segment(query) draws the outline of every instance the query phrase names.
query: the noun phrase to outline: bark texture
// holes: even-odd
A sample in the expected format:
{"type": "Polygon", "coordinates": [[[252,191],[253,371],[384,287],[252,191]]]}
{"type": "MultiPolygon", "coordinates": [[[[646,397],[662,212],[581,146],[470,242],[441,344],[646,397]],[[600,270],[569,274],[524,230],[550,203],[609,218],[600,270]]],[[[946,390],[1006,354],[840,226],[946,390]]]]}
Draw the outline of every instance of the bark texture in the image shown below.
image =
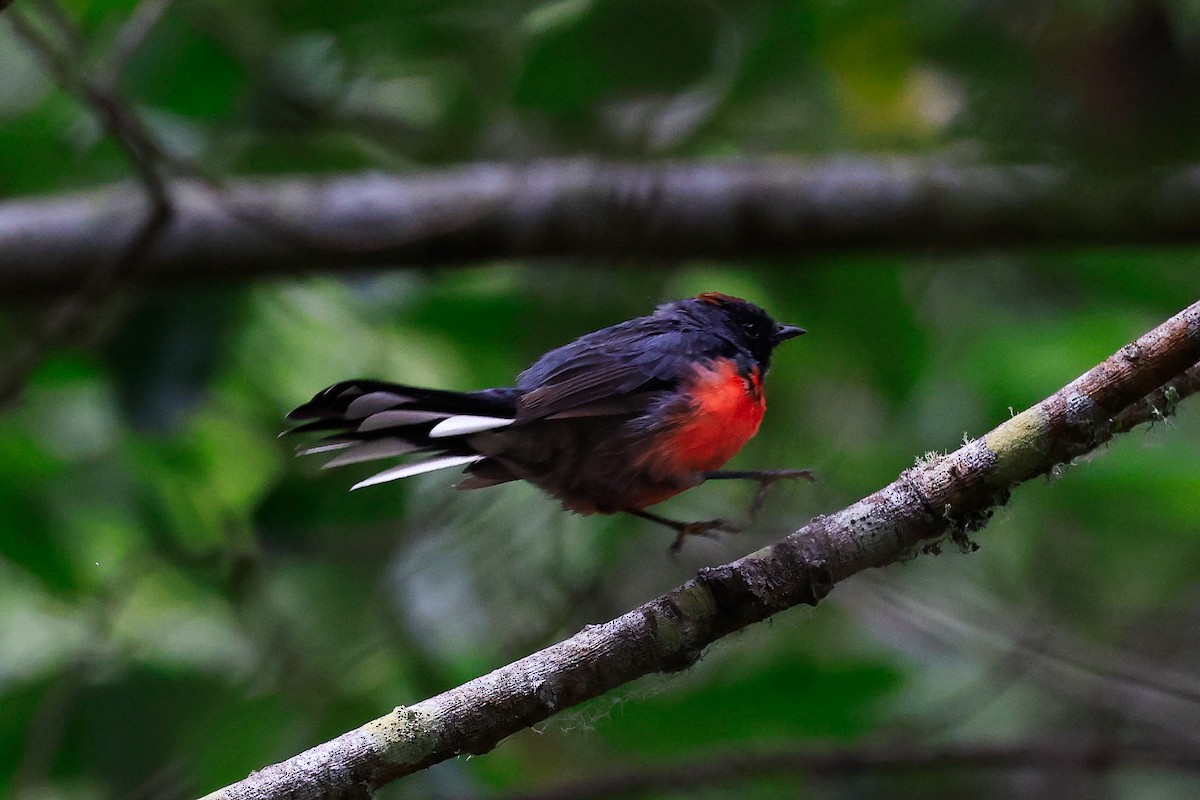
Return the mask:
{"type": "Polygon", "coordinates": [[[839,512],[817,518],[779,542],[723,566],[702,570],[695,579],[605,624],[588,627],[564,641],[416,705],[400,708],[355,730],[207,796],[206,800],[264,800],[268,798],[366,798],[380,785],[456,755],[486,753],[505,737],[563,710],[651,672],[672,672],[692,665],[715,640],[797,604],[815,604],[839,582],[862,570],[895,562],[948,536],[966,545],[969,533],[983,526],[1015,486],[1097,447],[1138,417],[1152,419],[1197,387],[1194,368],[1200,360],[1200,306],[1199,302],[1128,345],[1051,396],[952,453],[921,462],[887,486],[839,512]]]}
{"type": "MultiPolygon", "coordinates": [[[[1134,181],[1084,179],[1048,166],[955,166],[933,162],[842,160],[810,164],[788,161],[633,164],[589,161],[547,161],[522,165],[482,164],[413,175],[364,174],[261,180],[229,180],[222,188],[178,180],[163,187],[174,216],[138,269],[150,283],[247,279],[316,270],[446,264],[516,257],[626,258],[804,257],[823,252],[885,248],[922,249],[1065,243],[1084,244],[1200,242],[1200,168],[1134,181]]],[[[0,203],[0,297],[71,290],[89,273],[116,262],[147,216],[144,186],[132,184],[72,195],[0,203]]]]}

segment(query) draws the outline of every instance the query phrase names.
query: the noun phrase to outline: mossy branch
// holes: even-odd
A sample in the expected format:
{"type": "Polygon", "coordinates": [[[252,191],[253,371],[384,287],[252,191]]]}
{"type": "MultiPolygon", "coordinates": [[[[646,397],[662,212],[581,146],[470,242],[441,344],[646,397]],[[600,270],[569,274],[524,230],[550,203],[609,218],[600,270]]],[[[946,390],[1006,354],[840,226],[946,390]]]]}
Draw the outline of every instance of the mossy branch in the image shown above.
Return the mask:
{"type": "Polygon", "coordinates": [[[1093,449],[1142,420],[1156,419],[1197,388],[1196,372],[1200,356],[1200,303],[1195,303],[1034,406],[950,454],[922,461],[885,487],[841,511],[819,517],[778,542],[724,566],[701,570],[695,579],[607,623],[588,627],[566,640],[418,704],[397,709],[372,722],[207,796],[205,800],[368,798],[375,787],[457,755],[486,753],[505,737],[646,674],[687,669],[715,640],[797,604],[815,604],[839,582],[861,571],[893,563],[946,536],[961,539],[984,525],[1017,485],[1093,449]]]}

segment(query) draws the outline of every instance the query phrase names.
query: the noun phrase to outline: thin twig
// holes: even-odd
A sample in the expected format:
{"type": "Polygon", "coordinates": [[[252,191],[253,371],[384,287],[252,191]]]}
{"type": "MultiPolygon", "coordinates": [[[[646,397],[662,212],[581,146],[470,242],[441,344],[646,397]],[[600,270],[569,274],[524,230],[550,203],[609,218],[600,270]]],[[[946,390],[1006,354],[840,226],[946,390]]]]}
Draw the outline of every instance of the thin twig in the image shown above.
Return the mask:
{"type": "Polygon", "coordinates": [[[78,97],[98,115],[106,130],[124,151],[152,202],[156,204],[169,205],[169,194],[158,166],[166,160],[166,155],[140,120],[119,96],[91,80],[74,66],[84,56],[80,32],[56,0],[39,0],[39,5],[55,28],[56,33],[66,44],[66,54],[48,38],[19,10],[9,15],[10,24],[41,61],[61,89],[78,97]]]}
{"type": "Polygon", "coordinates": [[[1032,678],[1051,687],[1055,696],[1088,694],[1099,707],[1141,724],[1153,726],[1176,740],[1200,744],[1196,732],[1200,726],[1200,680],[1165,667],[1140,654],[1109,648],[1084,640],[1047,621],[1027,618],[1024,624],[1015,622],[1021,615],[991,596],[971,609],[971,602],[959,593],[950,604],[920,599],[870,579],[874,593],[881,597],[878,610],[889,615],[889,626],[906,626],[951,645],[971,636],[971,650],[985,649],[1001,653],[1020,662],[1032,678]]]}
{"type": "Polygon", "coordinates": [[[79,29],[58,0],[31,0],[57,31],[64,40],[73,57],[78,59],[81,66],[86,55],[86,43],[79,29]]]}
{"type": "Polygon", "coordinates": [[[133,13],[115,35],[106,66],[100,72],[96,80],[97,85],[109,92],[115,92],[121,77],[129,63],[144,43],[149,34],[175,0],[141,0],[133,13]]]}
{"type": "Polygon", "coordinates": [[[90,654],[68,663],[41,696],[28,722],[23,751],[12,775],[10,787],[13,797],[33,796],[34,791],[46,782],[71,718],[71,714],[92,664],[90,654]]]}
{"type": "Polygon", "coordinates": [[[27,337],[17,346],[0,373],[0,407],[19,396],[29,376],[51,348],[69,339],[88,325],[90,320],[100,307],[116,293],[135,265],[139,263],[160,233],[170,221],[170,206],[153,205],[146,220],[130,242],[127,249],[117,261],[105,270],[95,269],[87,275],[83,286],[70,296],[56,304],[42,319],[35,332],[27,337]]]}
{"type": "Polygon", "coordinates": [[[598,800],[611,797],[632,797],[659,792],[676,793],[773,777],[800,778],[843,778],[851,776],[920,772],[937,773],[965,770],[1050,770],[1080,772],[1103,772],[1128,766],[1157,766],[1183,770],[1200,770],[1200,750],[1165,741],[1073,741],[1059,739],[1010,743],[969,743],[919,746],[898,744],[836,748],[800,747],[753,752],[719,752],[672,763],[663,763],[618,769],[534,791],[496,795],[493,800],[598,800]]]}
{"type": "Polygon", "coordinates": [[[159,166],[166,157],[143,124],[114,91],[100,87],[76,71],[71,63],[82,60],[82,41],[77,28],[55,0],[39,0],[39,4],[55,27],[68,52],[64,53],[23,14],[15,11],[8,17],[15,33],[22,38],[64,90],[75,94],[99,116],[106,130],[121,146],[138,177],[149,203],[145,219],[139,223],[133,236],[110,263],[99,262],[86,272],[76,290],[53,308],[43,317],[35,332],[23,341],[0,373],[0,405],[16,397],[24,386],[29,376],[51,348],[74,335],[127,282],[170,221],[173,209],[168,188],[159,166]]]}
{"type": "MultiPolygon", "coordinates": [[[[124,67],[174,0],[143,0],[117,35],[108,64],[97,79],[90,79],[73,65],[84,61],[84,46],[78,29],[56,0],[37,0],[68,50],[65,54],[22,14],[13,15],[13,29],[33,50],[61,88],[75,95],[94,110],[109,133],[124,151],[151,203],[150,214],[140,230],[159,235],[162,231],[159,215],[173,215],[174,205],[163,169],[169,166],[180,175],[186,176],[231,218],[259,231],[290,250],[321,255],[327,247],[336,245],[317,240],[301,228],[296,228],[265,210],[241,207],[236,202],[236,195],[227,192],[221,182],[196,163],[168,152],[159,145],[141,120],[118,94],[117,86],[124,67]]],[[[122,253],[113,260],[115,264],[133,265],[122,253]]],[[[80,308],[82,303],[68,301],[63,307],[80,308]]],[[[62,318],[67,313],[61,312],[49,316],[62,318]]],[[[49,324],[50,328],[62,328],[62,324],[49,324]]],[[[5,396],[0,391],[0,404],[5,396]]]]}

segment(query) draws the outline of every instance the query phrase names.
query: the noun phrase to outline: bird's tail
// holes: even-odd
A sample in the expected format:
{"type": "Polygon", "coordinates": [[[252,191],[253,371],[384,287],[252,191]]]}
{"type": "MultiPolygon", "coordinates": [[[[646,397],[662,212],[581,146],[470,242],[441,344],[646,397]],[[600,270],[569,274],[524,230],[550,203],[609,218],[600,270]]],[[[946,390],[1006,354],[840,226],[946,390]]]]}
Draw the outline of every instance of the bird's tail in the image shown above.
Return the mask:
{"type": "Polygon", "coordinates": [[[330,386],[287,415],[287,420],[302,423],[284,433],[327,432],[318,444],[299,450],[300,455],[336,453],[323,467],[328,468],[419,453],[430,457],[389,468],[352,486],[356,489],[439,469],[474,464],[486,458],[468,444],[469,435],[510,425],[515,421],[518,389],[491,389],[470,394],[418,388],[371,380],[350,380],[330,386]]]}

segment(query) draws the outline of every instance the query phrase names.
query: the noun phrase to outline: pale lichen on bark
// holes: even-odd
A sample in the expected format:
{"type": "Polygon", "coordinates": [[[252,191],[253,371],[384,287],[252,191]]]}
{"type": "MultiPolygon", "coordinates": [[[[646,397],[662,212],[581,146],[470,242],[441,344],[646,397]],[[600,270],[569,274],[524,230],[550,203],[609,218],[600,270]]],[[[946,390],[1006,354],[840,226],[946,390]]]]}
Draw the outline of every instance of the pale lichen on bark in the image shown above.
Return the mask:
{"type": "Polygon", "coordinates": [[[1050,425],[1048,416],[1040,406],[1034,406],[1022,412],[999,426],[982,439],[983,445],[996,456],[997,467],[996,480],[1008,482],[1019,480],[1031,470],[1036,468],[1049,448],[1048,438],[1050,425]]]}

